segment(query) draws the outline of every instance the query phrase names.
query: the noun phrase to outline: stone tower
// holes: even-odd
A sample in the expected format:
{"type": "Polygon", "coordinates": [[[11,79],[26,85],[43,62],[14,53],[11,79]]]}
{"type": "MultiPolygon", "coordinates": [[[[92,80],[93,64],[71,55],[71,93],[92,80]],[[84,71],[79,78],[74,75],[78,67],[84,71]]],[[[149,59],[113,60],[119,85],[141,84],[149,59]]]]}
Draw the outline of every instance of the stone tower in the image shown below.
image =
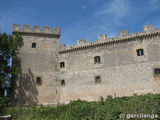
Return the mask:
{"type": "Polygon", "coordinates": [[[52,30],[51,31],[50,27],[45,26],[43,31],[40,27],[41,26],[35,26],[32,30],[29,25],[23,25],[23,28],[20,28],[19,24],[13,24],[13,34],[17,33],[21,35],[23,39],[24,45],[20,50],[21,69],[22,69],[21,79],[16,82],[17,87],[16,85],[15,93],[13,101],[14,103],[23,104],[30,104],[35,103],[42,104],[40,103],[46,104],[50,103],[51,104],[56,104],[58,100],[58,96],[57,73],[57,69],[58,55],[57,55],[60,48],[59,39],[61,34],[60,30],[61,29],[56,27],[52,30]]]}

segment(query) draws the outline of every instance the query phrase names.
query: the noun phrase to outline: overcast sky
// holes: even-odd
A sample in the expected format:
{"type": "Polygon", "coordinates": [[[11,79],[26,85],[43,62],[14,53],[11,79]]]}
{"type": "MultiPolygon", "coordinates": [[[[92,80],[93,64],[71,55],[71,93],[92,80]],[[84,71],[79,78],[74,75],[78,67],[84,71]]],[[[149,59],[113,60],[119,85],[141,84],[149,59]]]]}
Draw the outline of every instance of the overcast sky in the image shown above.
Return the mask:
{"type": "Polygon", "coordinates": [[[113,37],[119,35],[120,30],[128,29],[130,33],[136,32],[143,31],[143,25],[153,24],[155,29],[156,28],[160,27],[160,0],[0,0],[0,26],[1,32],[5,32],[10,33],[12,32],[12,24],[14,23],[18,24],[22,27],[23,24],[27,24],[32,26],[36,25],[40,25],[43,29],[44,26],[50,26],[53,30],[54,26],[61,27],[62,32],[60,42],[67,45],[71,45],[76,44],[77,40],[84,38],[88,41],[92,41],[96,40],[98,35],[106,33],[107,37],[113,37]]]}

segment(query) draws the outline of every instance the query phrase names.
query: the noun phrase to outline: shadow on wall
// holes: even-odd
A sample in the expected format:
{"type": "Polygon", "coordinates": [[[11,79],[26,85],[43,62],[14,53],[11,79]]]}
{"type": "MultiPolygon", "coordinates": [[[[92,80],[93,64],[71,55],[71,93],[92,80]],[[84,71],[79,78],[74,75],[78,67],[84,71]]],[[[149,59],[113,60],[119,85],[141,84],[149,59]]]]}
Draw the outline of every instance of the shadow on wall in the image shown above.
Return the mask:
{"type": "Polygon", "coordinates": [[[38,103],[38,98],[37,100],[38,92],[36,86],[35,79],[34,81],[34,76],[31,70],[29,69],[26,73],[22,73],[19,80],[18,78],[16,81],[15,87],[14,85],[13,97],[11,101],[11,104],[14,105],[36,105],[34,104],[38,103]]]}

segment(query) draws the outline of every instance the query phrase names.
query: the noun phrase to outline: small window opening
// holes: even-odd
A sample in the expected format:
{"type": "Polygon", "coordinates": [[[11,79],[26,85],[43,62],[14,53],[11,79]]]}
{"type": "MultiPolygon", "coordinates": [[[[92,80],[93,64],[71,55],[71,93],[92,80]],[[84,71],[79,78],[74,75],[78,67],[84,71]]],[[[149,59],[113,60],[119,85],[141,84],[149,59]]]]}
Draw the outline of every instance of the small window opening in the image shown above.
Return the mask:
{"type": "Polygon", "coordinates": [[[36,48],[36,43],[32,43],[32,48],[36,48]]]}
{"type": "Polygon", "coordinates": [[[100,84],[101,82],[101,77],[100,76],[96,76],[95,78],[95,82],[96,84],[100,84]]]}
{"type": "Polygon", "coordinates": [[[36,83],[37,85],[41,85],[42,83],[42,81],[40,77],[37,77],[36,79],[36,83]]]}
{"type": "Polygon", "coordinates": [[[154,71],[155,76],[156,75],[160,75],[160,68],[155,68],[154,71]]]}
{"type": "Polygon", "coordinates": [[[143,56],[144,54],[144,50],[142,49],[137,49],[136,52],[137,52],[137,56],[143,56]]]}
{"type": "Polygon", "coordinates": [[[61,86],[65,86],[65,80],[61,80],[61,86]]]}
{"type": "Polygon", "coordinates": [[[60,68],[64,68],[65,66],[65,62],[61,62],[60,64],[60,68]]]}
{"type": "Polygon", "coordinates": [[[94,63],[96,64],[102,62],[100,60],[100,56],[95,56],[94,59],[94,63]]]}

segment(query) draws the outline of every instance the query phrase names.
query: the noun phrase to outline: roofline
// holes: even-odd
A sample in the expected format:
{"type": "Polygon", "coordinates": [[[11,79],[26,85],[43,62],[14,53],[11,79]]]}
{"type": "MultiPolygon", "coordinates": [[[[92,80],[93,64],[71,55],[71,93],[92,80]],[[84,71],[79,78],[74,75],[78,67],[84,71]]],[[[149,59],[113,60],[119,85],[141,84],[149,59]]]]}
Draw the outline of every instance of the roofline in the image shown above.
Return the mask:
{"type": "Polygon", "coordinates": [[[145,33],[138,35],[137,36],[135,32],[135,34],[130,34],[134,36],[121,37],[115,38],[110,38],[105,40],[107,41],[103,41],[98,43],[94,43],[90,42],[90,44],[85,43],[87,44],[86,45],[76,46],[71,46],[60,51],[59,50],[59,54],[61,54],[77,50],[87,49],[92,47],[96,47],[109,45],[114,44],[127,42],[132,41],[140,40],[148,38],[151,38],[156,36],[160,36],[160,29],[158,29],[153,32],[145,33]],[[109,40],[110,39],[112,40],[109,40]]]}

